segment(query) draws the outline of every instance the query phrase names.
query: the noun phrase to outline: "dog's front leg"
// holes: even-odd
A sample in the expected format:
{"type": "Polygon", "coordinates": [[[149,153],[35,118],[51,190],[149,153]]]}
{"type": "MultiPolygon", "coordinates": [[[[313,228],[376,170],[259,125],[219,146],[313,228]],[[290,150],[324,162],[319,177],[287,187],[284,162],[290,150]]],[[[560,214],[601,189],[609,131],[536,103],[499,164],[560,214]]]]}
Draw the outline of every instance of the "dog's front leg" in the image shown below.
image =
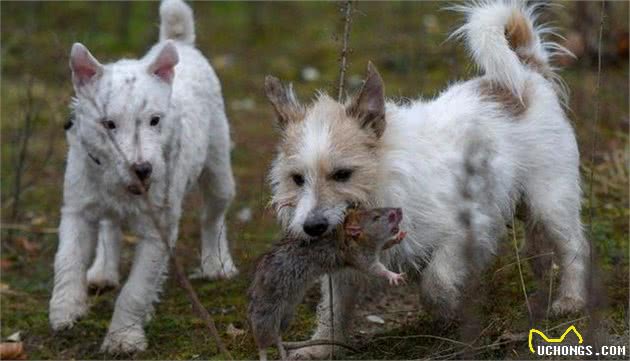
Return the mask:
{"type": "Polygon", "coordinates": [[[92,265],[87,272],[87,277],[89,288],[97,290],[106,290],[110,288],[117,288],[119,285],[119,273],[120,245],[122,238],[122,233],[118,220],[102,219],[99,225],[98,243],[96,249],[96,255],[92,265]]]}
{"type": "Polygon", "coordinates": [[[88,308],[87,299],[87,289],[86,272],[87,266],[93,252],[97,228],[97,223],[87,219],[83,216],[81,211],[63,208],[59,232],[59,244],[55,259],[55,278],[54,287],[50,303],[49,318],[51,326],[55,331],[70,328],[74,325],[75,321],[87,313],[88,308]]]}
{"type": "MultiPolygon", "coordinates": [[[[162,284],[167,275],[169,258],[168,251],[158,232],[147,217],[143,218],[136,226],[138,235],[142,235],[143,239],[137,246],[135,258],[129,278],[117,299],[113,316],[108,332],[100,350],[113,354],[127,354],[146,350],[147,343],[143,326],[151,318],[153,311],[153,304],[158,300],[162,284]]],[[[175,239],[177,232],[177,226],[168,221],[171,242],[175,239]]]]}
{"type": "MultiPolygon", "coordinates": [[[[345,270],[332,275],[333,306],[334,330],[334,341],[345,342],[352,319],[356,302],[358,301],[356,297],[365,282],[363,277],[353,270],[345,270]]],[[[312,338],[314,340],[333,340],[333,329],[331,326],[331,314],[328,275],[322,277],[321,291],[322,297],[317,309],[317,328],[312,338]]],[[[320,359],[329,358],[333,352],[335,357],[339,357],[345,351],[340,347],[335,347],[328,345],[320,345],[298,349],[290,353],[289,359],[320,359]]]]}

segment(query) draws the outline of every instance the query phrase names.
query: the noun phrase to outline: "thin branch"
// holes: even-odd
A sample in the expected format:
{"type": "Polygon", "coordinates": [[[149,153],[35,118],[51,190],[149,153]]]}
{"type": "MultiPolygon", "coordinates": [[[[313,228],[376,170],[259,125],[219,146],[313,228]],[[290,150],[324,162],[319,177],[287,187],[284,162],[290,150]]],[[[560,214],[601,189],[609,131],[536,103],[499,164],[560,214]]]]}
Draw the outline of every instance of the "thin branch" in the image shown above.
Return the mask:
{"type": "Polygon", "coordinates": [[[0,226],[0,230],[7,230],[11,231],[16,230],[23,232],[33,233],[46,234],[54,234],[58,233],[58,228],[46,227],[42,227],[34,226],[26,224],[10,223],[2,223],[0,226]]]}
{"type": "MultiPolygon", "coordinates": [[[[345,2],[342,11],[344,14],[344,30],[340,55],[340,67],[338,83],[338,100],[341,104],[343,98],[346,70],[347,70],[349,46],[349,38],[351,29],[353,4],[351,0],[345,2]]],[[[331,331],[331,339],[335,341],[334,305],[333,286],[333,278],[331,274],[328,274],[328,283],[329,303],[331,331]]],[[[334,344],[331,343],[331,348],[330,359],[334,358],[334,344]]]]}
{"type": "Polygon", "coordinates": [[[15,172],[13,190],[13,204],[11,217],[14,222],[18,220],[20,209],[20,202],[22,191],[22,177],[26,167],[29,143],[33,133],[33,122],[37,112],[34,105],[33,86],[33,79],[29,78],[27,82],[25,111],[23,127],[20,129],[18,141],[19,143],[19,150],[15,162],[15,172]]]}
{"type": "Polygon", "coordinates": [[[344,30],[342,42],[342,46],[340,56],[340,66],[338,88],[338,101],[341,102],[343,98],[343,95],[345,83],[345,77],[347,68],[349,48],[349,39],[352,21],[352,16],[353,6],[352,1],[346,1],[342,9],[344,16],[344,30]]]}
{"type": "Polygon", "coordinates": [[[529,319],[530,324],[534,323],[533,322],[533,315],[529,301],[523,274],[521,262],[519,253],[518,244],[516,236],[516,232],[515,223],[514,212],[513,210],[511,216],[512,232],[513,244],[515,252],[519,275],[521,285],[527,308],[529,319]]]}
{"type": "MultiPolygon", "coordinates": [[[[551,251],[553,252],[547,252],[527,257],[523,258],[520,259],[521,262],[547,256],[553,256],[555,252],[551,251]]],[[[520,262],[516,261],[518,262],[512,262],[505,265],[501,267],[494,271],[494,274],[498,273],[509,267],[513,265],[516,265],[520,262]]]]}
{"type": "Polygon", "coordinates": [[[435,339],[467,347],[472,347],[472,343],[467,343],[452,339],[444,337],[434,335],[422,334],[415,334],[417,335],[397,336],[385,336],[377,337],[373,339],[374,341],[378,340],[397,339],[407,339],[424,338],[435,339]]]}
{"type": "Polygon", "coordinates": [[[316,339],[318,340],[314,340],[291,342],[283,342],[282,345],[288,350],[293,350],[307,347],[325,345],[337,346],[345,348],[357,353],[360,352],[356,348],[346,343],[341,342],[332,340],[320,339],[316,339]]]}
{"type": "Polygon", "coordinates": [[[598,49],[597,78],[595,90],[595,104],[594,117],[591,131],[592,137],[589,181],[590,185],[589,196],[589,235],[588,239],[589,253],[589,266],[587,292],[589,306],[588,307],[589,314],[592,314],[593,296],[593,288],[594,252],[592,244],[592,238],[594,237],[593,226],[595,216],[594,195],[595,159],[596,148],[598,141],[598,134],[597,130],[600,116],[601,86],[602,60],[602,42],[605,19],[605,1],[601,1],[600,18],[598,41],[598,49]]]}

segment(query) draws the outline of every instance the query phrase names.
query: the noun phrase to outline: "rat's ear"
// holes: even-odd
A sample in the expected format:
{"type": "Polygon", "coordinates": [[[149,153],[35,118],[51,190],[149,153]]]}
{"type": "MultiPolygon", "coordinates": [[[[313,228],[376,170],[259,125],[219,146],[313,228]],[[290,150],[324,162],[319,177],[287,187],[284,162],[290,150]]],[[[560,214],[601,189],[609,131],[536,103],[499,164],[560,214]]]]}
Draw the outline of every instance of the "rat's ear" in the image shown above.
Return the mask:
{"type": "Polygon", "coordinates": [[[284,130],[289,123],[300,121],[304,116],[304,109],[300,104],[294,92],[291,83],[287,86],[283,85],[278,78],[268,75],[265,79],[264,89],[267,97],[276,112],[277,118],[277,124],[281,130],[284,130]]]}
{"type": "Polygon", "coordinates": [[[72,73],[73,84],[74,84],[76,88],[83,86],[101,74],[102,75],[103,67],[82,43],[74,43],[71,50],[69,63],[72,73]]]}
{"type": "Polygon", "coordinates": [[[383,81],[376,67],[369,61],[365,81],[361,89],[346,109],[346,113],[357,120],[362,128],[369,129],[373,131],[378,138],[384,133],[386,124],[385,115],[385,107],[384,88],[383,81]]]}

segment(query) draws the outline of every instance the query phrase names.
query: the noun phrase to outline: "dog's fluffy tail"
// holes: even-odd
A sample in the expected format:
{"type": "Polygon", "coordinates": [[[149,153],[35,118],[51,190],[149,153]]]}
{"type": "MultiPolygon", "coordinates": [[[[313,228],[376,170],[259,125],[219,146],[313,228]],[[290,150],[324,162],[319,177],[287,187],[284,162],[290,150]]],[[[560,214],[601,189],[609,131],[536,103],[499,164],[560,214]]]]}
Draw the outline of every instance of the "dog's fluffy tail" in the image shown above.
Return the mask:
{"type": "Polygon", "coordinates": [[[478,66],[482,68],[488,78],[497,85],[509,90],[518,97],[522,99],[528,71],[534,71],[539,72],[555,84],[559,80],[549,62],[549,58],[558,53],[571,53],[566,49],[554,42],[544,42],[541,37],[546,33],[554,34],[553,29],[535,24],[536,18],[537,6],[528,6],[525,1],[511,0],[480,0],[469,4],[451,7],[451,9],[465,14],[466,18],[465,24],[455,31],[451,36],[460,37],[465,40],[471,54],[478,66]]]}
{"type": "Polygon", "coordinates": [[[189,44],[193,44],[195,39],[194,19],[192,9],[185,3],[181,0],[163,0],[160,7],[160,41],[164,41],[170,39],[177,40],[189,44]]]}

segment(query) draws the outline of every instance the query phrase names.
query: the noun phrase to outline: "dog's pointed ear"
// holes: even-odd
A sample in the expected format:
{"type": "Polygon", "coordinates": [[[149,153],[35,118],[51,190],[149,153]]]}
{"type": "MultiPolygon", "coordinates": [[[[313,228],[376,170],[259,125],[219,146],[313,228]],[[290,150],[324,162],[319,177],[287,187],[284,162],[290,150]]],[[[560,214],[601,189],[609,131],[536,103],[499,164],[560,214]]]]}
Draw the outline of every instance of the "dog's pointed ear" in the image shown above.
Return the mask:
{"type": "Polygon", "coordinates": [[[74,43],[71,49],[69,65],[72,72],[73,83],[77,88],[86,84],[100,75],[103,71],[103,67],[82,43],[74,43]]]}
{"type": "Polygon", "coordinates": [[[289,122],[296,122],[302,119],[304,115],[304,110],[297,99],[291,84],[287,86],[283,85],[278,78],[268,75],[265,79],[264,89],[267,97],[276,112],[277,118],[277,123],[280,129],[284,130],[289,122]]]}
{"type": "Polygon", "coordinates": [[[149,66],[148,71],[162,80],[170,84],[174,77],[174,69],[179,61],[179,56],[174,44],[169,40],[162,48],[151,64],[149,66]]]}
{"type": "Polygon", "coordinates": [[[367,72],[364,84],[359,92],[347,107],[346,112],[349,116],[358,120],[362,128],[370,129],[379,137],[384,133],[386,125],[385,114],[385,107],[384,88],[383,81],[376,67],[370,61],[367,68],[367,72]]]}

